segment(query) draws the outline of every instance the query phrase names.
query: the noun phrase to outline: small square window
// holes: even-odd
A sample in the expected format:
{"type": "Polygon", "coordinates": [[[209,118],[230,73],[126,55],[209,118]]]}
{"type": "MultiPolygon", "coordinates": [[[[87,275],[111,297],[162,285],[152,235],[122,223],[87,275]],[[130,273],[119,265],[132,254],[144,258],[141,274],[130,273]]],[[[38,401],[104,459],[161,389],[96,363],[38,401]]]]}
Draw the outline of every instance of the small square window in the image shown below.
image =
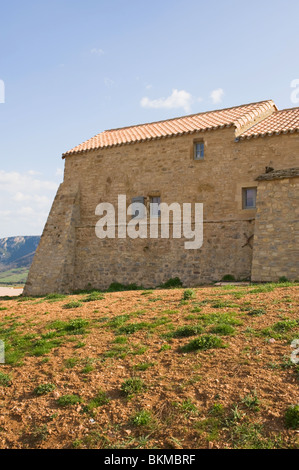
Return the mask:
{"type": "Polygon", "coordinates": [[[150,200],[150,216],[156,218],[160,217],[161,216],[161,212],[160,208],[161,198],[159,197],[151,197],[150,200]]]}
{"type": "Polygon", "coordinates": [[[146,213],[144,203],[144,197],[136,197],[132,199],[132,219],[137,218],[137,219],[141,219],[145,217],[146,213]]]}
{"type": "Polygon", "coordinates": [[[256,202],[257,188],[244,188],[243,191],[243,209],[255,209],[256,207],[256,202]]]}
{"type": "Polygon", "coordinates": [[[203,160],[204,158],[204,142],[196,142],[194,145],[194,160],[203,160]]]}

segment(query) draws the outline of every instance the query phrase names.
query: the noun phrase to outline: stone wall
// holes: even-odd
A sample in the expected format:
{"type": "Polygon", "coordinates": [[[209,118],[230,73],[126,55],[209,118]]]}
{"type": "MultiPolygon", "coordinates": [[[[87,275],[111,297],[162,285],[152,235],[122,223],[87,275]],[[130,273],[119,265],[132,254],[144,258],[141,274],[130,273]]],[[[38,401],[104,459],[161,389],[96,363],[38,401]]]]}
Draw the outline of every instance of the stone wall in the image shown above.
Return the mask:
{"type": "Polygon", "coordinates": [[[296,166],[299,140],[298,133],[254,139],[236,142],[234,128],[228,128],[91,151],[66,157],[64,180],[56,198],[29,276],[25,292],[32,295],[47,292],[81,289],[87,286],[106,288],[112,282],[117,281],[125,284],[135,282],[147,287],[157,285],[172,277],[180,276],[185,285],[194,285],[219,280],[226,274],[232,274],[238,279],[250,278],[252,259],[252,240],[256,210],[244,210],[242,206],[242,188],[257,186],[256,177],[264,172],[266,166],[281,168],[296,166]],[[163,203],[204,203],[204,243],[200,250],[184,250],[184,240],[130,240],[99,240],[95,234],[95,226],[99,218],[94,212],[100,202],[109,202],[116,205],[119,194],[126,195],[128,206],[133,197],[144,196],[148,202],[150,196],[159,195],[163,203]],[[193,142],[201,138],[205,144],[205,157],[203,161],[193,161],[193,142]],[[57,241],[57,229],[61,239],[57,241]]]}
{"type": "Polygon", "coordinates": [[[252,270],[252,281],[278,281],[281,277],[285,277],[291,280],[299,280],[299,176],[287,178],[271,179],[271,173],[267,179],[260,180],[258,184],[258,190],[256,224],[254,243],[252,270]]]}

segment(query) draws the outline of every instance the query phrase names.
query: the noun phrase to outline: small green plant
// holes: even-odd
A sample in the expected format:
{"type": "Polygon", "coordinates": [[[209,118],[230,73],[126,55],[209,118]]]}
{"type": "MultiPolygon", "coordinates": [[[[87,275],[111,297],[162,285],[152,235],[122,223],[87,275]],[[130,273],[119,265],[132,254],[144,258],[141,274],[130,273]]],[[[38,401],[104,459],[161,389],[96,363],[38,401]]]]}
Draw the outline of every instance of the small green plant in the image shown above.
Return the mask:
{"type": "Polygon", "coordinates": [[[224,408],[223,404],[219,403],[214,403],[214,404],[209,411],[209,414],[216,416],[222,416],[224,413],[224,408]]]}
{"type": "Polygon", "coordinates": [[[128,397],[130,397],[136,394],[140,393],[145,389],[145,385],[142,379],[135,377],[125,380],[121,386],[121,390],[124,395],[128,397]]]}
{"type": "Polygon", "coordinates": [[[113,342],[113,343],[118,344],[126,344],[128,342],[128,338],[125,336],[117,336],[113,342]]]}
{"type": "Polygon", "coordinates": [[[198,409],[194,403],[189,399],[188,399],[184,401],[179,405],[179,406],[181,410],[185,412],[189,415],[193,415],[198,414],[198,409]]]}
{"type": "Polygon", "coordinates": [[[228,274],[227,274],[223,276],[222,279],[223,282],[232,282],[236,280],[234,275],[228,274]]]}
{"type": "Polygon", "coordinates": [[[253,316],[261,316],[265,314],[266,314],[266,310],[263,308],[254,308],[248,307],[250,308],[246,309],[248,315],[253,316]]]}
{"type": "Polygon", "coordinates": [[[203,331],[203,327],[199,325],[197,326],[184,326],[179,328],[172,333],[170,333],[170,336],[174,338],[180,338],[194,336],[202,333],[203,331]]]}
{"type": "Polygon", "coordinates": [[[258,411],[260,402],[257,395],[256,391],[254,390],[245,396],[242,401],[247,407],[255,411],[258,411]]]}
{"type": "Polygon", "coordinates": [[[179,288],[183,286],[183,284],[181,280],[177,277],[170,279],[160,286],[163,289],[179,288]]]}
{"type": "Polygon", "coordinates": [[[171,349],[171,345],[165,343],[165,344],[162,345],[160,349],[160,352],[169,350],[171,349]]]}
{"type": "Polygon", "coordinates": [[[149,327],[150,326],[148,323],[144,322],[139,322],[141,323],[130,323],[122,326],[118,329],[117,333],[121,335],[125,334],[128,335],[132,334],[136,332],[149,327]]]}
{"type": "Polygon", "coordinates": [[[78,404],[82,402],[82,400],[78,395],[72,394],[68,394],[70,395],[65,395],[60,397],[57,402],[59,406],[65,407],[74,405],[78,404]]]}
{"type": "Polygon", "coordinates": [[[93,291],[82,300],[84,302],[92,302],[102,300],[105,298],[103,292],[93,291]]]}
{"type": "Polygon", "coordinates": [[[33,395],[40,396],[45,395],[55,390],[56,386],[55,385],[50,383],[45,383],[47,384],[41,384],[35,388],[33,392],[35,394],[33,395]]]}
{"type": "Polygon", "coordinates": [[[226,324],[220,324],[215,326],[214,326],[210,329],[210,333],[217,334],[223,336],[233,335],[235,333],[235,329],[230,325],[226,324]]]}
{"type": "Polygon", "coordinates": [[[195,297],[195,293],[193,289],[186,289],[183,294],[183,300],[186,301],[191,299],[195,297]]]}
{"type": "Polygon", "coordinates": [[[73,309],[78,308],[82,306],[82,302],[78,301],[72,301],[68,303],[62,306],[64,307],[61,308],[66,309],[73,309]]]}
{"type": "Polygon", "coordinates": [[[275,332],[279,333],[283,333],[288,331],[296,327],[298,324],[296,320],[283,320],[274,324],[272,328],[275,332]]]}
{"type": "Polygon", "coordinates": [[[106,392],[102,390],[99,390],[96,396],[91,400],[87,406],[87,409],[90,411],[96,408],[103,406],[109,403],[110,401],[110,400],[106,392]]]}
{"type": "Polygon", "coordinates": [[[218,300],[213,301],[211,306],[215,309],[222,308],[237,308],[240,306],[237,304],[233,303],[229,301],[221,300],[218,299],[218,300]]]}
{"type": "Polygon", "coordinates": [[[126,285],[116,282],[115,282],[111,284],[110,285],[107,291],[108,292],[114,292],[131,291],[140,290],[144,291],[145,290],[143,286],[138,286],[138,285],[133,283],[133,284],[126,285]]]}
{"type": "Polygon", "coordinates": [[[281,276],[283,277],[280,277],[278,282],[281,283],[289,283],[290,282],[285,276],[281,276]]]}
{"type": "Polygon", "coordinates": [[[77,357],[72,357],[74,358],[69,358],[64,361],[65,367],[71,369],[69,368],[73,368],[78,364],[79,360],[77,357]]]}
{"type": "Polygon", "coordinates": [[[7,374],[0,372],[0,386],[4,387],[8,387],[11,386],[12,382],[11,378],[9,374],[7,374]]]}
{"type": "Polygon", "coordinates": [[[205,350],[218,348],[222,348],[226,347],[221,338],[218,337],[213,335],[207,334],[209,335],[204,335],[197,338],[191,341],[185,345],[180,348],[181,352],[188,352],[200,350],[205,350]]]}
{"type": "Polygon", "coordinates": [[[39,427],[38,426],[34,427],[33,431],[32,432],[32,437],[38,441],[45,441],[48,437],[49,434],[47,425],[45,424],[39,427]]]}
{"type": "Polygon", "coordinates": [[[287,428],[292,429],[298,430],[299,428],[299,405],[293,405],[288,408],[285,413],[285,421],[287,428]]]}
{"type": "Polygon", "coordinates": [[[46,301],[51,301],[51,302],[63,300],[66,298],[66,295],[57,293],[51,293],[53,294],[48,294],[45,298],[46,301]]]}
{"type": "Polygon", "coordinates": [[[130,421],[132,425],[137,426],[146,426],[150,424],[152,420],[152,416],[150,412],[146,410],[141,410],[143,411],[138,412],[131,417],[130,421]]]}
{"type": "Polygon", "coordinates": [[[145,363],[141,363],[134,365],[134,369],[141,371],[144,371],[151,367],[152,367],[156,364],[152,362],[143,362],[145,363]]]}

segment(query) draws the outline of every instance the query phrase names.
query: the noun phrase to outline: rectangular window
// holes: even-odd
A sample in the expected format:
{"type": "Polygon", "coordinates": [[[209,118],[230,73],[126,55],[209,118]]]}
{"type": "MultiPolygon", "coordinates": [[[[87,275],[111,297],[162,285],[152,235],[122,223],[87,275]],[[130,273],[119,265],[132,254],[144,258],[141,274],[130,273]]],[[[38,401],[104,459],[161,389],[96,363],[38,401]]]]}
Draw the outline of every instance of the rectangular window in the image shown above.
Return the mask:
{"type": "Polygon", "coordinates": [[[150,200],[150,216],[156,218],[160,217],[161,215],[160,207],[161,199],[160,197],[151,197],[150,200]]]}
{"type": "Polygon", "coordinates": [[[204,158],[204,142],[196,142],[194,145],[194,160],[203,160],[204,158]]]}
{"type": "Polygon", "coordinates": [[[141,219],[145,217],[146,215],[144,203],[144,197],[135,197],[133,198],[132,199],[132,218],[136,218],[141,219]]]}
{"type": "Polygon", "coordinates": [[[257,188],[244,188],[243,191],[243,209],[255,209],[256,207],[256,202],[257,188]]]}

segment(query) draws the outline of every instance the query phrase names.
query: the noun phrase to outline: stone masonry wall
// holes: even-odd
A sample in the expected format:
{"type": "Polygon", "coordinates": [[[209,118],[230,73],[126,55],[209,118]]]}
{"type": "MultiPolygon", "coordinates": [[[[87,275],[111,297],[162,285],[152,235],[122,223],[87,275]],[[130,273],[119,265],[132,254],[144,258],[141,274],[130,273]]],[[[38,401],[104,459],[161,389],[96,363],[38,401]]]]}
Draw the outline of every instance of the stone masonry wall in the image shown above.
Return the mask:
{"type": "Polygon", "coordinates": [[[299,280],[299,177],[294,178],[288,178],[266,181],[260,181],[258,185],[258,194],[256,224],[253,255],[252,276],[252,281],[276,281],[283,276],[291,280],[299,280]]]}

